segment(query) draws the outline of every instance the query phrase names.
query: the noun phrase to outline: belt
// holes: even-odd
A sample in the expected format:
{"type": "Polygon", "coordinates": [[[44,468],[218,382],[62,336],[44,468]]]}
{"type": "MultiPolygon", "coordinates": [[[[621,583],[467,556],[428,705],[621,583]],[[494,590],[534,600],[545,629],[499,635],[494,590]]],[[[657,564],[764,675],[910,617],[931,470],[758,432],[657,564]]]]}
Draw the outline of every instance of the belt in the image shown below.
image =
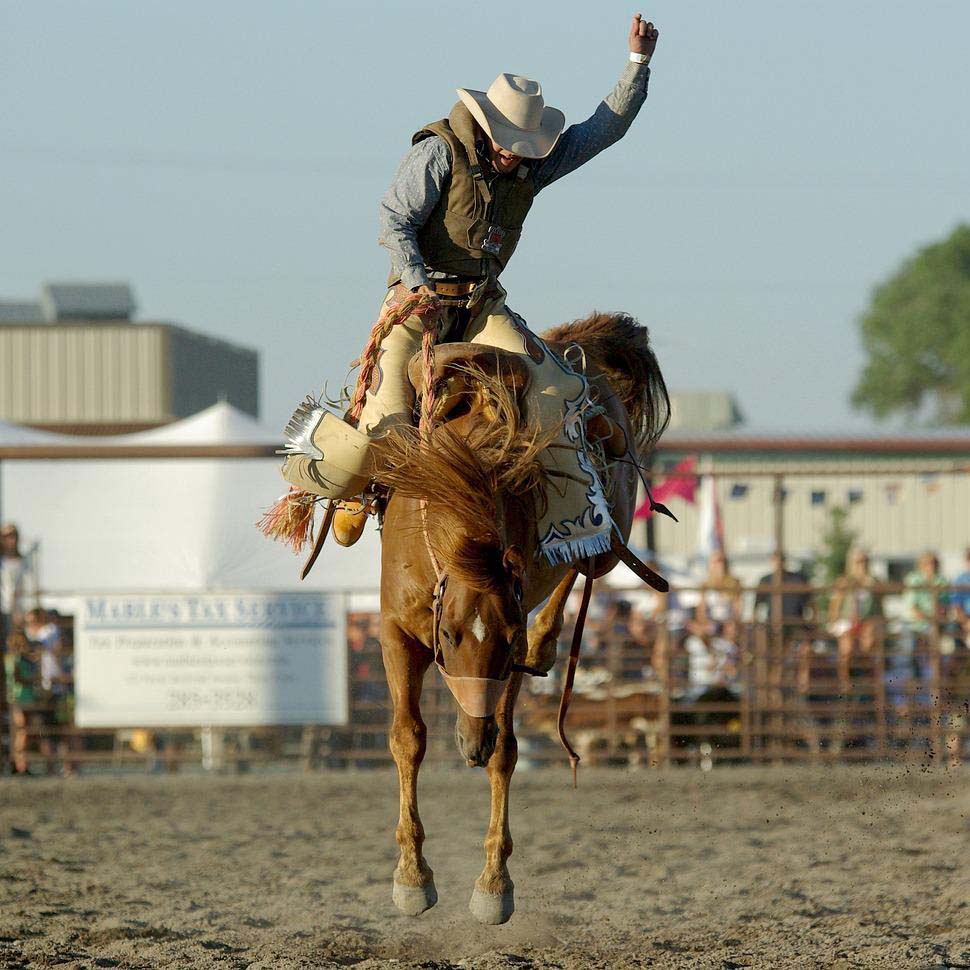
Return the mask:
{"type": "Polygon", "coordinates": [[[437,281],[432,281],[430,284],[432,289],[440,296],[451,297],[462,297],[470,295],[480,283],[476,282],[452,283],[437,281]]]}

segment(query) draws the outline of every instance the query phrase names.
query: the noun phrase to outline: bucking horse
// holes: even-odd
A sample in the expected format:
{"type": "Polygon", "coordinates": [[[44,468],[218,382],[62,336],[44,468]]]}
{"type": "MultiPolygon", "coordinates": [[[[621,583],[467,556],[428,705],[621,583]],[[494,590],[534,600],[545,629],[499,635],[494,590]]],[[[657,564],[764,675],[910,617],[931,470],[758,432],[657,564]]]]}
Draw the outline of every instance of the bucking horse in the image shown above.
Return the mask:
{"type": "MultiPolygon", "coordinates": [[[[434,875],[423,853],[425,835],[418,809],[417,778],[426,749],[426,726],[420,710],[421,682],[435,664],[459,703],[455,741],[467,765],[485,767],[491,784],[491,816],[484,844],[486,861],[470,900],[471,913],[484,924],[504,923],[514,911],[513,883],[507,865],[513,846],[509,825],[509,788],[518,753],[512,717],[523,675],[546,673],[554,665],[566,601],[581,571],[586,574],[585,587],[614,567],[630,534],[642,457],[662,433],[669,418],[669,399],[646,329],[625,314],[597,314],[543,333],[546,348],[562,357],[580,360],[599,413],[587,429],[605,457],[601,473],[618,535],[613,549],[572,565],[552,564],[538,554],[537,523],[553,481],[541,455],[550,444],[523,416],[522,395],[529,378],[527,365],[514,353],[477,344],[449,343],[437,347],[434,366],[435,420],[430,435],[406,430],[392,432],[385,444],[377,480],[389,490],[383,521],[380,644],[394,713],[389,745],[400,776],[400,815],[395,835],[401,852],[393,877],[393,902],[406,914],[416,916],[437,903],[434,875]],[[529,614],[541,606],[529,628],[529,614]]],[[[427,375],[416,358],[409,372],[416,394],[421,395],[427,375]]]]}

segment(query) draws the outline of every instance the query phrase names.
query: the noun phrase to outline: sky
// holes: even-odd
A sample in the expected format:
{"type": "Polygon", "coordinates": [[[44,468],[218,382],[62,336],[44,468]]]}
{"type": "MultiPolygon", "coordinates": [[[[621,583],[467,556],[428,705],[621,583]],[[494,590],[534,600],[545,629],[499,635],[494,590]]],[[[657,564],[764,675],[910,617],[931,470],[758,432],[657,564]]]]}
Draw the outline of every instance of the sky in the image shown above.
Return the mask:
{"type": "Polygon", "coordinates": [[[141,320],[174,322],[257,349],[261,355],[261,417],[280,427],[306,392],[339,387],[377,317],[388,264],[378,241],[377,207],[415,130],[449,112],[458,86],[484,89],[503,70],[540,79],[547,102],[566,111],[567,124],[585,119],[611,89],[626,61],[629,17],[640,11],[661,29],[646,106],[624,140],[538,197],[504,281],[511,305],[537,331],[596,309],[628,311],[649,327],[671,389],[729,389],[753,429],[859,431],[875,425],[847,401],[864,362],[855,324],[875,286],[911,254],[970,218],[967,184],[970,3],[939,0],[915,7],[895,0],[792,3],[655,2],[642,9],[614,2],[354,2],[50,2],[0,4],[0,299],[33,298],[44,280],[126,280],[134,286],[141,320]]]}

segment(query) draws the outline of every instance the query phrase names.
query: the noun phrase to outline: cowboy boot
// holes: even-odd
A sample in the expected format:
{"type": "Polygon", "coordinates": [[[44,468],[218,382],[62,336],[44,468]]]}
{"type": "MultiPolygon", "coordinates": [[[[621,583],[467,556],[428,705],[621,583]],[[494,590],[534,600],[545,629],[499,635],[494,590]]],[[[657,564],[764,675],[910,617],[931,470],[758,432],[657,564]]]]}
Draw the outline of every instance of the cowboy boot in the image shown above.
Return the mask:
{"type": "Polygon", "coordinates": [[[341,546],[348,547],[356,543],[362,534],[367,520],[367,513],[365,507],[360,501],[352,500],[338,502],[332,524],[332,533],[335,541],[341,546]]]}

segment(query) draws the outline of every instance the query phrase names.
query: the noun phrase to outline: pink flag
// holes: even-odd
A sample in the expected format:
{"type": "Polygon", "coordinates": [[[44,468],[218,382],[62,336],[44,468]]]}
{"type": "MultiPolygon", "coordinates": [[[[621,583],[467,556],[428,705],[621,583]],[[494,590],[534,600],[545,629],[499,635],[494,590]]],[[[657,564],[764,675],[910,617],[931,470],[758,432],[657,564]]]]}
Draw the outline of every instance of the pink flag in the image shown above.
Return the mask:
{"type": "MultiPolygon", "coordinates": [[[[665,503],[671,498],[681,498],[691,504],[695,504],[695,494],[697,486],[697,478],[692,474],[697,463],[697,456],[689,456],[680,461],[668,474],[664,480],[652,488],[653,497],[656,503],[665,503]]],[[[637,509],[634,516],[635,520],[648,518],[651,514],[649,497],[637,509]]]]}

